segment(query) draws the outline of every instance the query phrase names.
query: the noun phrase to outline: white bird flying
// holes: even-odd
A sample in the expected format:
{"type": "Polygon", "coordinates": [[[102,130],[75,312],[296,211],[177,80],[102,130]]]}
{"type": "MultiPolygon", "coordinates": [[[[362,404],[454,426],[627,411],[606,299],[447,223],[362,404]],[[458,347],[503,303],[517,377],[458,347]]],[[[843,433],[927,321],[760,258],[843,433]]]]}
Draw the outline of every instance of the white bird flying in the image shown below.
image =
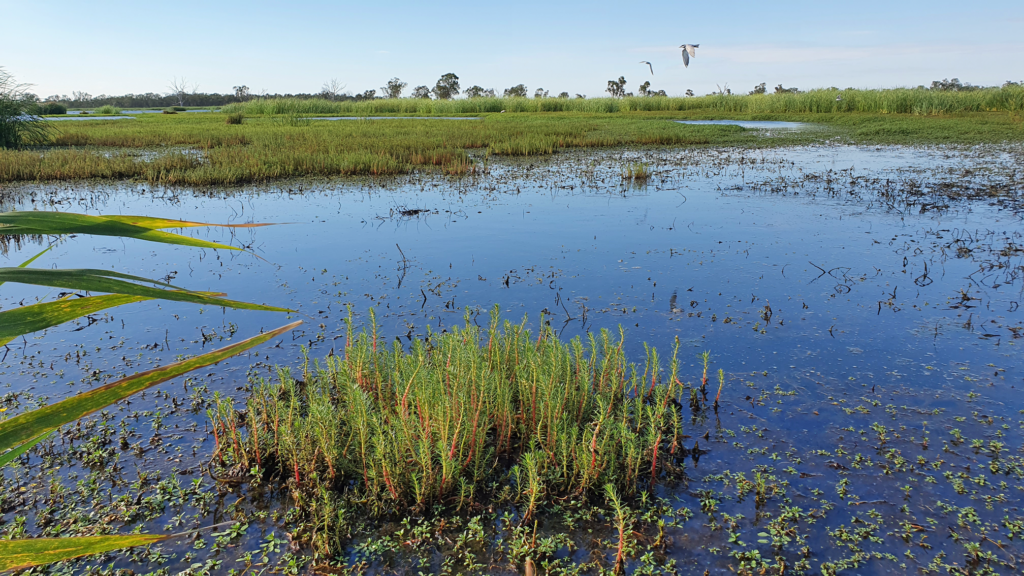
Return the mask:
{"type": "Polygon", "coordinates": [[[647,64],[649,66],[651,74],[653,75],[653,69],[652,64],[648,61],[640,61],[639,63],[643,64],[647,64]]]}
{"type": "Polygon", "coordinates": [[[695,57],[695,49],[699,47],[699,44],[684,44],[679,47],[683,49],[682,52],[682,56],[684,63],[684,67],[688,67],[690,57],[695,57]]]}

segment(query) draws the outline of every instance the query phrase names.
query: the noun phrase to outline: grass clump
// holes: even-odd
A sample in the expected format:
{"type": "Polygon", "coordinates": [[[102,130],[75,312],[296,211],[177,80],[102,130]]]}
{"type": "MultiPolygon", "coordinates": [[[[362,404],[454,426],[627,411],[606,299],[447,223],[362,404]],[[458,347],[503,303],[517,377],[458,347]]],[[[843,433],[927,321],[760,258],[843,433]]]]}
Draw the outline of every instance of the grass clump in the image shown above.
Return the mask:
{"type": "Polygon", "coordinates": [[[93,110],[93,114],[108,115],[118,115],[123,111],[119,108],[112,105],[104,105],[93,110]]]}
{"type": "Polygon", "coordinates": [[[35,106],[34,101],[26,98],[26,91],[27,85],[17,83],[12,76],[0,67],[0,149],[11,149],[18,148],[31,144],[39,144],[45,142],[50,136],[50,127],[40,118],[30,112],[35,106]]]}
{"type": "Polygon", "coordinates": [[[225,123],[228,125],[239,125],[243,124],[245,117],[244,113],[233,113],[227,115],[225,123]]]}
{"type": "Polygon", "coordinates": [[[169,107],[162,110],[162,114],[177,114],[177,109],[176,111],[174,107],[169,107]]]}
{"type": "Polygon", "coordinates": [[[649,164],[642,162],[636,162],[634,163],[629,163],[624,166],[621,172],[622,179],[626,181],[640,183],[645,182],[654,175],[649,164]]]}
{"type": "MultiPolygon", "coordinates": [[[[685,453],[679,403],[684,387],[676,377],[677,361],[673,356],[668,372],[662,371],[657,351],[649,349],[644,367],[626,362],[621,331],[617,341],[607,331],[563,344],[547,326],[534,338],[523,324],[501,323],[496,306],[486,333],[472,323],[467,313],[465,327],[414,342],[407,353],[397,341],[390,348],[377,339],[376,326],[355,336],[350,321],[344,353],[303,369],[301,381],[282,369],[276,382],[257,382],[240,419],[229,401],[219,400],[211,413],[218,445],[215,457],[223,467],[252,471],[258,479],[275,479],[290,487],[300,504],[326,501],[371,515],[409,508],[420,510],[488,504],[515,507],[522,518],[530,518],[539,506],[567,496],[599,498],[608,484],[624,495],[632,495],[680,469],[675,464],[685,453]]],[[[319,521],[330,523],[339,516],[311,503],[304,514],[327,514],[319,521]]]]}

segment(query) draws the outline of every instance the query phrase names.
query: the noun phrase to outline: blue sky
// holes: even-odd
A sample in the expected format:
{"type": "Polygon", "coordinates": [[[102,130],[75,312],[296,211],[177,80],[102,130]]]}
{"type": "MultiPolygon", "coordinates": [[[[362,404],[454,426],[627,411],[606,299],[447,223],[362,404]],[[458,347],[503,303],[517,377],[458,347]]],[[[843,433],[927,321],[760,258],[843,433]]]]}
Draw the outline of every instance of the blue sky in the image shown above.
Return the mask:
{"type": "Polygon", "coordinates": [[[432,85],[443,73],[456,72],[464,88],[474,84],[500,90],[515,85],[602,96],[608,80],[624,75],[632,92],[644,80],[674,96],[691,89],[702,95],[727,82],[734,92],[746,92],[759,82],[804,88],[914,86],[945,78],[986,85],[1024,79],[1024,2],[993,0],[977,5],[950,1],[898,1],[696,2],[655,0],[639,3],[597,1],[441,2],[269,2],[265,1],[87,2],[0,0],[0,11],[7,23],[0,53],[0,65],[41,96],[85,91],[95,95],[168,91],[170,79],[184,76],[205,92],[230,92],[234,85],[246,84],[254,92],[316,92],[330,78],[336,78],[353,92],[380,88],[394,75],[413,85],[432,85]],[[683,67],[677,46],[687,41],[702,45],[687,69],[683,67]],[[640,60],[651,60],[656,74],[652,77],[640,60]]]}

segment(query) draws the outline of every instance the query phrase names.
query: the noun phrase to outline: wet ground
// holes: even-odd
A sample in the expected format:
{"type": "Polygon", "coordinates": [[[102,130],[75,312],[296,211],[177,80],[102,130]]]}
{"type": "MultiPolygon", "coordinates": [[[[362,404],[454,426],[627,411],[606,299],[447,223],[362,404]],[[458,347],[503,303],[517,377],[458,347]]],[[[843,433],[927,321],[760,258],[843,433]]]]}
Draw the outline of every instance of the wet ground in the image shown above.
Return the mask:
{"type": "MultiPolygon", "coordinates": [[[[1,528],[6,534],[89,533],[98,525],[110,530],[172,531],[236,519],[235,529],[107,560],[135,572],[244,569],[246,551],[288,570],[304,564],[302,548],[290,549],[287,499],[214,482],[206,471],[212,447],[205,410],[214,391],[243,400],[248,376],[300,363],[305,346],[314,359],[342,347],[347,306],[361,323],[374,305],[387,338],[405,341],[461,322],[466,307],[483,315],[496,302],[508,318],[538,323],[541,314],[567,339],[622,325],[632,357],[642,362],[645,342],[667,354],[677,336],[682,343],[686,382],[700,380],[698,352],[711,350],[713,367],[727,373],[720,413],[687,413],[700,456],[687,463],[687,482],[656,489],[665,506],[635,503],[637,546],[652,553],[631,559],[630,571],[674,562],[679,573],[790,572],[900,573],[928,568],[1019,573],[1024,559],[1024,452],[1024,364],[1019,346],[1024,336],[1024,227],[1021,202],[1024,154],[1020,148],[931,149],[826,147],[770,150],[667,150],[566,153],[545,161],[492,161],[486,174],[459,180],[421,174],[385,180],[288,183],[280,186],[190,190],[133,185],[22,185],[3,188],[3,210],[50,209],[98,214],[139,214],[213,222],[276,222],[273,227],[183,232],[246,248],[251,254],[207,251],[111,238],[79,236],[66,239],[34,265],[107,268],[298,310],[307,324],[287,338],[145,394],[68,432],[30,458],[30,467],[4,472],[1,528]],[[654,174],[645,184],[622,181],[622,167],[637,160],[649,163],[654,174]],[[653,545],[657,517],[668,525],[653,545]]],[[[2,355],[0,401],[7,415],[289,322],[284,315],[143,301],[11,343],[2,355]]],[[[569,534],[576,544],[555,545],[549,561],[608,563],[615,539],[606,522],[592,521],[597,536],[559,524],[548,531],[569,534]]],[[[344,559],[382,571],[403,571],[404,553],[383,552],[356,534],[344,559]]],[[[7,283],[0,304],[5,309],[57,294],[7,283]]],[[[39,251],[39,243],[7,244],[6,265],[15,265],[39,251]]],[[[517,564],[488,546],[489,535],[479,546],[494,562],[486,571],[514,571],[517,564]]],[[[440,570],[440,544],[419,553],[440,570]]]]}

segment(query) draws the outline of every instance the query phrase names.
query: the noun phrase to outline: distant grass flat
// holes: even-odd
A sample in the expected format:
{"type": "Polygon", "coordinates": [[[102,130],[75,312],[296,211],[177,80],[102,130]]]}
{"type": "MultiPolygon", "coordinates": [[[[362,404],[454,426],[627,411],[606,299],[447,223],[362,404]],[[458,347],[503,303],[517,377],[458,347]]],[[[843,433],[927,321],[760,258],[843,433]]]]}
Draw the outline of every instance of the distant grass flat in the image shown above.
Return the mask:
{"type": "MultiPolygon", "coordinates": [[[[417,102],[405,98],[395,110],[381,109],[388,101],[374,101],[323,110],[291,110],[282,103],[281,114],[260,114],[256,106],[225,107],[225,113],[138,115],[136,122],[96,121],[60,124],[50,148],[0,151],[0,182],[99,179],[130,179],[162,184],[209,185],[266,182],[285,178],[399,174],[426,169],[456,175],[479,171],[480,157],[548,155],[567,148],[650,146],[697,147],[770,147],[819,143],[835,138],[848,143],[917,145],[949,144],[962,145],[1024,141],[1024,115],[1013,111],[979,111],[927,114],[898,114],[871,112],[788,112],[746,111],[709,107],[684,110],[627,111],[630,99],[587,99],[594,111],[506,112],[468,111],[432,100],[429,109],[412,113],[471,114],[479,120],[395,121],[391,120],[315,121],[303,117],[310,114],[395,114],[417,102]],[[731,126],[683,125],[671,119],[726,119],[799,121],[815,124],[809,130],[775,131],[769,139],[760,131],[731,126]],[[244,113],[245,124],[227,124],[228,113],[244,113]],[[139,154],[139,149],[155,149],[156,154],[139,154]],[[617,110],[599,111],[615,103],[617,110]]],[[[577,102],[573,100],[545,99],[553,106],[577,102]]],[[[537,109],[546,106],[531,99],[518,99],[537,109]]],[[[510,100],[480,99],[508,106],[510,100]]],[[[700,100],[649,98],[642,101],[700,100]]]]}

